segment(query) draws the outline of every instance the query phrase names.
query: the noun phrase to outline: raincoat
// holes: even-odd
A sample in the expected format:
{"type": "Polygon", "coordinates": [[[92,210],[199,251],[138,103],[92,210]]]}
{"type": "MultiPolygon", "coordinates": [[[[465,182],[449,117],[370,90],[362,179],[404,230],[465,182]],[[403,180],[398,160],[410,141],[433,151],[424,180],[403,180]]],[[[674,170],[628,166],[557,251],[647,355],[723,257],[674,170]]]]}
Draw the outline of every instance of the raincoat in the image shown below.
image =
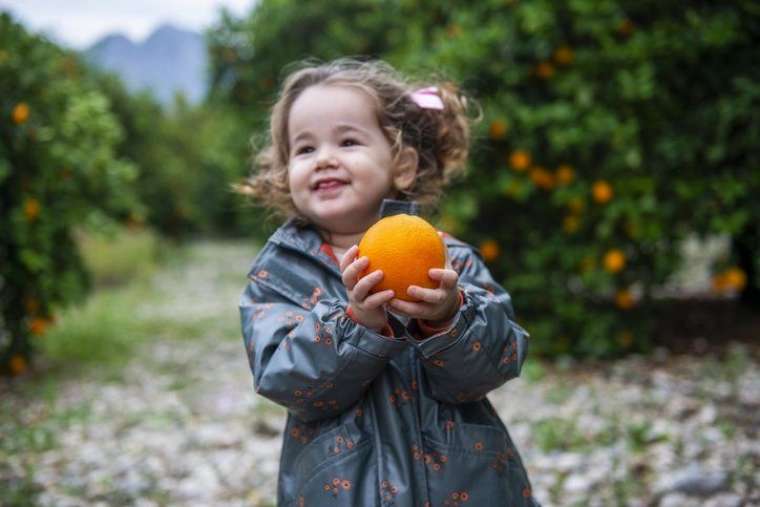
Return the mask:
{"type": "Polygon", "coordinates": [[[464,299],[452,326],[438,334],[424,338],[415,322],[389,316],[393,336],[381,335],[353,321],[346,313],[347,297],[336,260],[315,229],[286,222],[269,239],[253,263],[240,304],[242,330],[256,392],[288,409],[278,477],[278,506],[347,506],[356,507],[389,506],[409,507],[458,506],[537,506],[526,471],[508,432],[485,395],[519,373],[526,354],[528,333],[515,323],[510,297],[492,278],[475,249],[448,236],[445,240],[453,269],[457,270],[464,299]]]}

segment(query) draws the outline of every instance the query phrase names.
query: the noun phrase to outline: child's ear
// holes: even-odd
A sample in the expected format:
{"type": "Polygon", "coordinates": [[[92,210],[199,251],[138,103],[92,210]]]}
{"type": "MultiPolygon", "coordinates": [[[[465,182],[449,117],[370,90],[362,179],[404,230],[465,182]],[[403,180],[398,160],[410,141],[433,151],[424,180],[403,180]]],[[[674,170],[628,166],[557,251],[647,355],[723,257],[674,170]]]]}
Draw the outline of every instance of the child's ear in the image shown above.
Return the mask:
{"type": "Polygon", "coordinates": [[[396,189],[401,191],[406,190],[412,187],[416,177],[419,158],[416,149],[409,147],[403,147],[397,158],[397,162],[394,174],[393,182],[396,189]]]}

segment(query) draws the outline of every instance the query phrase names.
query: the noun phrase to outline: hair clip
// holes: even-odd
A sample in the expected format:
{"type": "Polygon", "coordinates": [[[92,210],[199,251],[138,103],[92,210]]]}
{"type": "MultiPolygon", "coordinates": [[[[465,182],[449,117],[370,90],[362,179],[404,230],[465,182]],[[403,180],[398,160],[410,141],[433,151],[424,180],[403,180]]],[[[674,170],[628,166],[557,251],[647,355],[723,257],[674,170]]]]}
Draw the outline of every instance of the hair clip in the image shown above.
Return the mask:
{"type": "Polygon", "coordinates": [[[444,104],[438,93],[438,88],[434,86],[422,88],[415,91],[410,94],[411,99],[421,108],[427,109],[444,110],[444,104]]]}

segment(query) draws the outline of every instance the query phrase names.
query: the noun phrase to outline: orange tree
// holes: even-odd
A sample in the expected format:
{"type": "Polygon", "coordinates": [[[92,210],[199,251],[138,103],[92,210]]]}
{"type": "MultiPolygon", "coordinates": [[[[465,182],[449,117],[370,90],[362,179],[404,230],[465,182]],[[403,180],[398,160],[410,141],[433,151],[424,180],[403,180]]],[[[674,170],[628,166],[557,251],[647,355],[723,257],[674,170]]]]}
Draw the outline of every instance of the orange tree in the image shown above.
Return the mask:
{"type": "Polygon", "coordinates": [[[534,350],[547,354],[571,353],[602,356],[647,347],[656,306],[655,295],[682,262],[677,246],[688,234],[732,236],[733,255],[716,268],[715,291],[753,296],[757,290],[759,201],[752,198],[760,189],[760,85],[760,72],[754,62],[760,22],[752,2],[668,2],[620,0],[484,0],[477,2],[446,2],[439,0],[387,0],[333,3],[262,0],[250,16],[237,20],[228,15],[210,35],[213,64],[213,97],[242,111],[250,131],[261,132],[285,64],[309,56],[324,58],[359,54],[384,57],[408,73],[440,72],[460,82],[481,105],[484,118],[477,128],[469,177],[449,192],[439,220],[440,226],[479,246],[490,267],[513,295],[518,315],[532,333],[534,350]]]}
{"type": "Polygon", "coordinates": [[[82,71],[77,58],[39,37],[29,34],[6,14],[0,15],[0,232],[0,373],[20,374],[27,369],[34,347],[34,339],[42,335],[53,320],[55,308],[82,296],[87,286],[87,277],[72,237],[72,227],[85,221],[100,221],[109,216],[127,217],[136,204],[130,186],[135,173],[134,166],[114,158],[113,149],[121,134],[103,95],[81,78],[82,71]]]}
{"type": "Polygon", "coordinates": [[[733,237],[735,250],[716,273],[715,290],[740,293],[757,304],[760,203],[755,197],[760,190],[760,68],[754,63],[760,27],[760,11],[750,2],[669,2],[616,0],[594,1],[513,0],[456,4],[437,1],[403,2],[412,32],[421,45],[413,52],[400,48],[393,57],[407,68],[443,68],[464,83],[469,92],[480,100],[483,113],[469,179],[455,191],[441,220],[481,247],[482,254],[514,295],[518,311],[533,332],[535,346],[541,352],[605,355],[648,346],[656,293],[683,261],[677,247],[688,234],[723,234],[733,237]]]}

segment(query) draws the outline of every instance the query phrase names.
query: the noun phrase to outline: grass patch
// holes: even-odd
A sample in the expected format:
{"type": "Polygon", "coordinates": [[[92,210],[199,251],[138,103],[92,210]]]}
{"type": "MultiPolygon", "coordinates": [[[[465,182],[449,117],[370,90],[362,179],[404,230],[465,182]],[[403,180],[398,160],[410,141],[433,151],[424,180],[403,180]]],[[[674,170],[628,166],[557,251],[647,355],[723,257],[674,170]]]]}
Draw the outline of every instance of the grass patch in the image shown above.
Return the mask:
{"type": "Polygon", "coordinates": [[[144,341],[148,337],[143,333],[144,325],[135,315],[135,310],[140,302],[151,296],[146,284],[139,284],[116,290],[102,291],[91,297],[82,305],[68,308],[62,312],[56,324],[40,342],[41,353],[56,365],[65,366],[97,364],[105,366],[117,363],[130,353],[135,346],[144,341]]]}
{"type": "Polygon", "coordinates": [[[110,227],[100,231],[80,230],[77,234],[77,240],[85,265],[93,277],[94,282],[97,287],[105,287],[121,285],[133,280],[147,277],[154,273],[159,265],[163,253],[167,248],[166,242],[154,233],[148,229],[138,229],[134,230],[120,227],[110,227]]]}

